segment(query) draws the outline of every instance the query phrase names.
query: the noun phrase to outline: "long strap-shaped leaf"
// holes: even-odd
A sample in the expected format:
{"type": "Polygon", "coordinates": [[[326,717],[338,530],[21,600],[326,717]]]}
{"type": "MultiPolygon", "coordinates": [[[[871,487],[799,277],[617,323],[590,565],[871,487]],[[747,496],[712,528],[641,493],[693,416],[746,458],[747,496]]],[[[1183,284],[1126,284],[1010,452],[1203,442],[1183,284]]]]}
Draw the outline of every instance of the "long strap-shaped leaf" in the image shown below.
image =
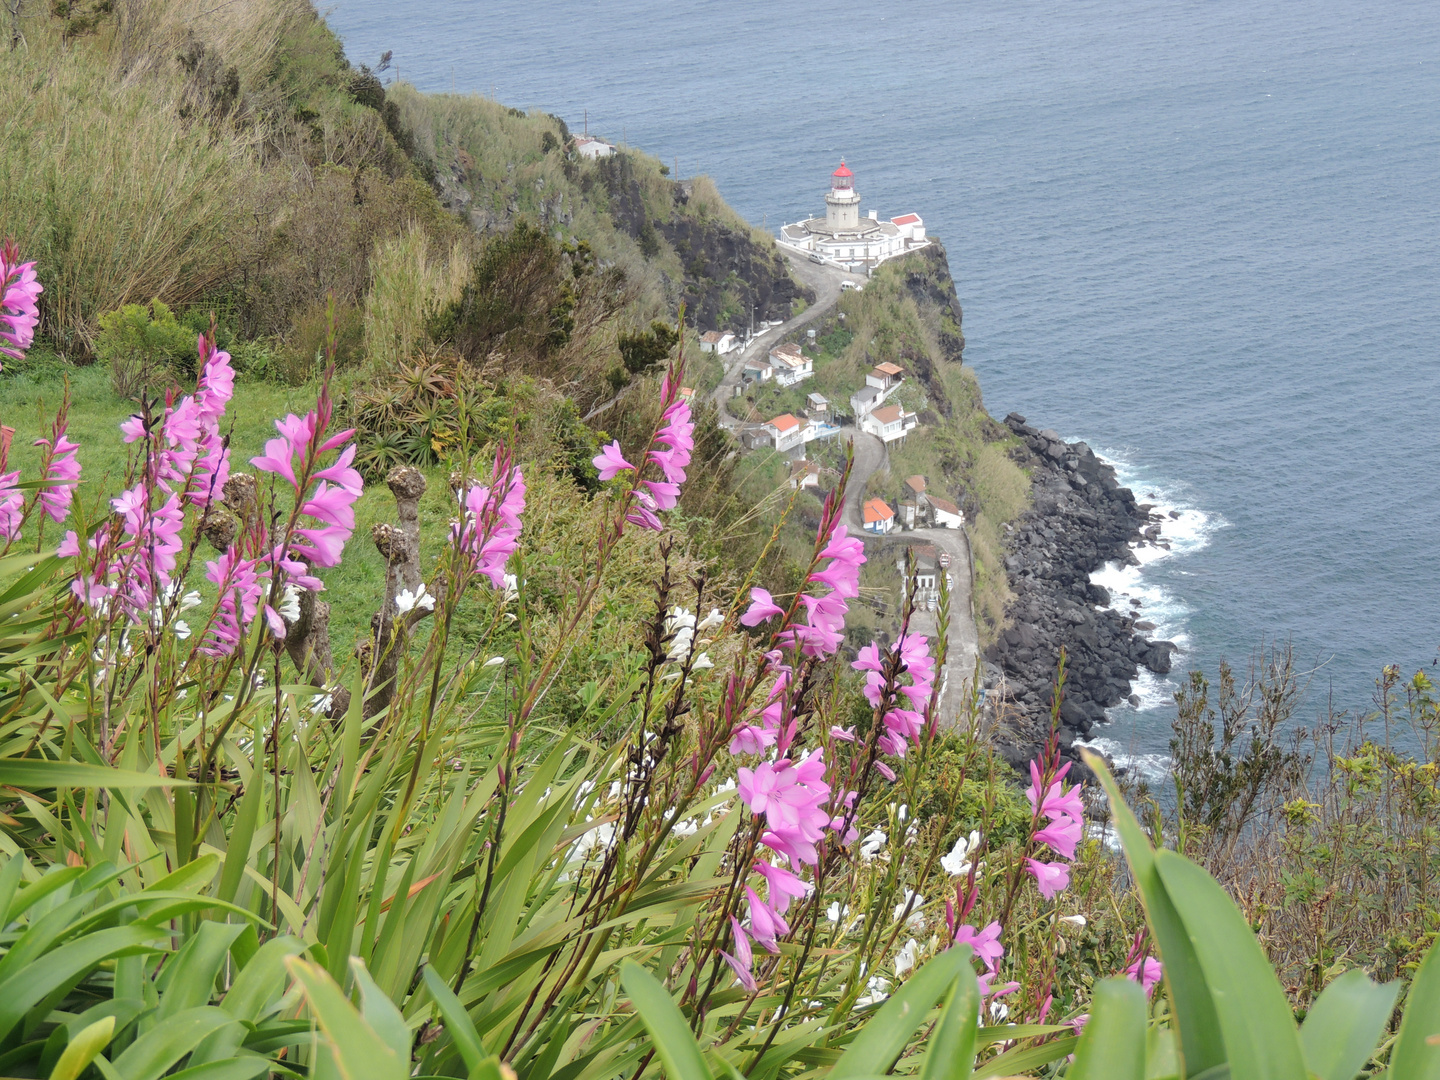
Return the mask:
{"type": "Polygon", "coordinates": [[[1321,1080],[1353,1080],[1374,1052],[1393,1008],[1401,985],[1397,982],[1380,986],[1373,983],[1361,969],[1354,969],[1338,977],[1328,985],[1310,1009],[1300,1034],[1307,1067],[1321,1080]]]}
{"type": "Polygon", "coordinates": [[[1225,1042],[1206,978],[1194,948],[1155,868],[1154,852],[1101,757],[1085,752],[1084,760],[1100,780],[1108,796],[1112,820],[1121,841],[1163,963],[1163,978],[1176,1018],[1186,1075],[1193,1076],[1227,1062],[1225,1042]]]}
{"type": "Polygon", "coordinates": [[[1155,867],[1191,941],[1208,984],[1224,1038],[1233,1080],[1309,1080],[1291,1008],[1268,960],[1248,924],[1223,889],[1201,867],[1175,852],[1162,850],[1155,853],[1155,867]]]}
{"type": "Polygon", "coordinates": [[[951,990],[947,1001],[929,1041],[919,1080],[970,1080],[976,1051],[976,1038],[980,1000],[978,980],[962,971],[951,990]]]}
{"type": "Polygon", "coordinates": [[[669,1080],[714,1080],[702,1052],[682,1014],[661,982],[635,962],[627,960],[622,963],[620,977],[622,985],[654,1042],[654,1048],[660,1057],[669,1080]]]}
{"type": "Polygon", "coordinates": [[[1089,1019],[1076,1047],[1076,1060],[1067,1074],[1067,1080],[1146,1080],[1146,1013],[1144,993],[1139,985],[1124,978],[1109,978],[1096,983],[1089,1019]]]}
{"type": "Polygon", "coordinates": [[[1399,1080],[1440,1080],[1440,941],[1428,951],[1412,984],[1395,1044],[1391,1052],[1389,1070],[1383,1075],[1399,1080]]]}

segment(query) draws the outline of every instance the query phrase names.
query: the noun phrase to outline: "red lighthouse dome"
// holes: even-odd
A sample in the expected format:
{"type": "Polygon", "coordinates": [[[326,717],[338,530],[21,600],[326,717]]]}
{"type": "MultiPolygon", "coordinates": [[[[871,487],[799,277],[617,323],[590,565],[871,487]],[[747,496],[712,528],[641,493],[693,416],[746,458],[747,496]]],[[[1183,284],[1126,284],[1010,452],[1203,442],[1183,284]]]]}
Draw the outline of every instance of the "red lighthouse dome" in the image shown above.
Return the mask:
{"type": "Polygon", "coordinates": [[[836,190],[847,190],[853,188],[853,175],[842,159],[840,166],[832,173],[832,188],[836,190]]]}

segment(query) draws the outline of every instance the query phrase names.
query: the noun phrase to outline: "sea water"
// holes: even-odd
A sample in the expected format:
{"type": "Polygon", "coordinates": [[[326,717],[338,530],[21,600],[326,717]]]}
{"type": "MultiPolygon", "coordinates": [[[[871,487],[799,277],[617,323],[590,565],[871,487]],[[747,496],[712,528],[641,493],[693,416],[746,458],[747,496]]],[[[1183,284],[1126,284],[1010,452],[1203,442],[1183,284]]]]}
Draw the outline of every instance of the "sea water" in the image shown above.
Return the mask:
{"type": "Polygon", "coordinates": [[[1103,739],[1160,774],[1180,672],[1228,658],[1241,670],[1261,642],[1290,642],[1312,681],[1307,718],[1331,696],[1341,707],[1366,707],[1383,664],[1426,668],[1436,659],[1440,464],[1435,396],[1440,335],[1440,3],[1070,0],[879,3],[617,0],[604,3],[338,0],[328,15],[357,64],[392,49],[400,77],[426,91],[492,94],[510,105],[556,112],[572,126],[652,152],[687,176],[706,172],[741,214],[770,228],[820,212],[829,175],[844,156],[863,202],[886,218],[914,211],[945,244],[963,308],[968,351],[994,415],[1015,411],[1103,453],[1140,498],[1166,512],[1169,548],[1141,549],[1142,567],[1103,571],[1098,577],[1182,648],[1173,677],[1141,677],[1138,709],[1122,706],[1103,739]]]}

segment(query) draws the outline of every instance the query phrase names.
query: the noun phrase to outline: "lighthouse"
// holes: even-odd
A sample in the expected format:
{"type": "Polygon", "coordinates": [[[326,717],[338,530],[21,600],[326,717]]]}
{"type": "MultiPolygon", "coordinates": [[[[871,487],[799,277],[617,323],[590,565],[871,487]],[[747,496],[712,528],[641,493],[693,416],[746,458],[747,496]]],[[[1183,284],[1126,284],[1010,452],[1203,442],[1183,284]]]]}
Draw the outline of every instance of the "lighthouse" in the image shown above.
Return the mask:
{"type": "Polygon", "coordinates": [[[825,196],[826,210],[826,228],[833,232],[850,231],[859,229],[859,208],[860,197],[853,187],[853,175],[842,159],[841,163],[832,175],[832,187],[825,196]]]}

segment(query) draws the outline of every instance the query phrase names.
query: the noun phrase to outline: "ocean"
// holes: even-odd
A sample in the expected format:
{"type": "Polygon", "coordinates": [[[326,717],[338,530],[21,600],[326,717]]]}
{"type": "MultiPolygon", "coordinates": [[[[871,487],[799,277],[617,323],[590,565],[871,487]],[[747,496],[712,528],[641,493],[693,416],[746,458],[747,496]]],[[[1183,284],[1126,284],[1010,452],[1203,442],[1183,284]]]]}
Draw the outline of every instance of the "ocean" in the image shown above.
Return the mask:
{"type": "Polygon", "coordinates": [[[400,77],[426,91],[489,94],[512,106],[542,109],[675,163],[680,176],[707,173],[739,213],[771,228],[819,212],[830,172],[845,158],[863,202],[886,218],[915,211],[945,244],[963,308],[967,351],[995,416],[1014,410],[1108,457],[1139,498],[1182,515],[1166,529],[1171,551],[1149,550],[1144,566],[1100,575],[1184,648],[1173,677],[1141,679],[1139,708],[1116,709],[1104,746],[1161,775],[1179,673],[1229,660],[1242,672],[1261,643],[1290,643],[1311,687],[1303,721],[1326,707],[1367,708],[1383,665],[1429,669],[1440,645],[1440,496],[1435,404],[1440,342],[1440,4],[1146,0],[934,3],[613,0],[607,3],[338,0],[327,16],[357,64],[392,49],[400,77]]]}

